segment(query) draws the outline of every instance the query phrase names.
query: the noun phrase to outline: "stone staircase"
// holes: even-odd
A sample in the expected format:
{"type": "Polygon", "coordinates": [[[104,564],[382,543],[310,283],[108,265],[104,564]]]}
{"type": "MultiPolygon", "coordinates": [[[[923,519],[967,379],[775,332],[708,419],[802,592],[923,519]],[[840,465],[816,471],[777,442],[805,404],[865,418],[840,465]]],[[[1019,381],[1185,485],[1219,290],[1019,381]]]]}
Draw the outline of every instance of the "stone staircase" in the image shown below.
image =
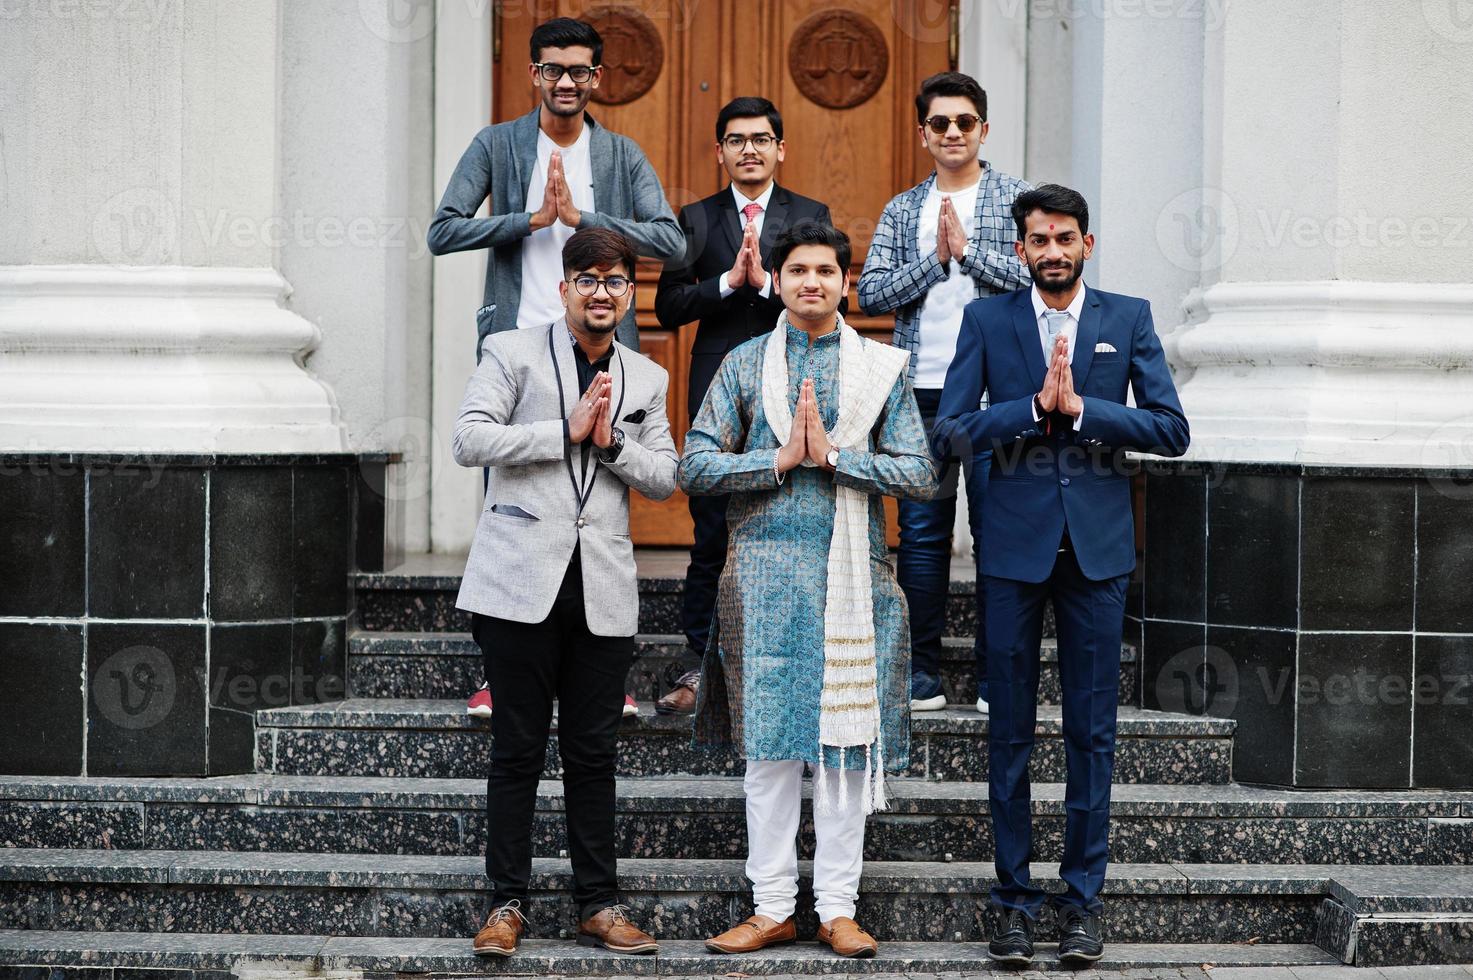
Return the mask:
{"type": "MultiPolygon", "coordinates": [[[[986,970],[984,907],[992,878],[985,719],[971,708],[970,582],[955,581],[948,616],[946,676],[952,707],[914,718],[911,771],[892,783],[892,808],[870,819],[858,917],[884,944],[874,961],[842,961],[810,942],[745,958],[711,957],[699,941],[750,912],[740,759],[690,745],[688,720],[657,717],[650,704],[676,651],[680,579],[672,559],[643,554],[640,653],[631,680],[643,705],[622,728],[617,820],[621,886],[640,923],[663,940],[657,958],[618,957],[567,942],[573,919],[555,736],[537,803],[531,942],[512,960],[488,964],[470,955],[469,938],[487,911],[483,865],[488,726],[464,715],[463,698],[480,682],[480,656],[453,604],[459,567],[420,558],[401,571],[357,576],[357,628],[348,638],[348,701],[258,712],[255,774],[205,779],[0,778],[0,917],[0,968],[43,966],[97,978],[97,967],[209,972],[259,964],[294,971],[565,974],[888,973],[986,970]]],[[[1473,792],[1287,792],[1231,783],[1234,721],[1141,710],[1134,650],[1124,650],[1107,905],[1105,968],[1473,962],[1473,792]]],[[[1056,677],[1047,651],[1033,773],[1037,878],[1052,883],[1062,842],[1064,777],[1056,677]]],[[[1038,964],[1051,963],[1052,918],[1044,915],[1038,964]]],[[[812,935],[811,896],[800,895],[800,935],[812,935]]],[[[801,855],[811,857],[813,827],[806,821],[801,855]]]]}

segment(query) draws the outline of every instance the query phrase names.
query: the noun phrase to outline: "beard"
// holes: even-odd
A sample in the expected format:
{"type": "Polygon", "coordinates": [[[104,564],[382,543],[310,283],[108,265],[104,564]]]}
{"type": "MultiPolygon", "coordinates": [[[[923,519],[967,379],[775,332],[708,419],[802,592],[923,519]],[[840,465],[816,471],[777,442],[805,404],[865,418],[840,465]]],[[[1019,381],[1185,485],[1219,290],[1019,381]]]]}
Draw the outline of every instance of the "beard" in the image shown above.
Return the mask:
{"type": "Polygon", "coordinates": [[[586,310],[575,320],[570,310],[568,318],[570,323],[591,334],[600,335],[612,333],[616,330],[621,319],[616,309],[606,324],[602,321],[596,322],[591,320],[586,310]]]}
{"type": "Polygon", "coordinates": [[[555,89],[545,89],[542,94],[542,101],[545,108],[554,115],[565,117],[575,116],[583,112],[591,96],[591,90],[579,90],[573,103],[567,105],[561,104],[556,100],[557,93],[555,89]]]}
{"type": "Polygon", "coordinates": [[[1045,267],[1042,261],[1030,264],[1029,269],[1034,283],[1040,291],[1058,294],[1069,292],[1082,276],[1083,266],[1083,261],[1075,262],[1071,260],[1069,274],[1066,280],[1061,282],[1057,280],[1043,277],[1042,273],[1055,271],[1057,266],[1045,267]]]}

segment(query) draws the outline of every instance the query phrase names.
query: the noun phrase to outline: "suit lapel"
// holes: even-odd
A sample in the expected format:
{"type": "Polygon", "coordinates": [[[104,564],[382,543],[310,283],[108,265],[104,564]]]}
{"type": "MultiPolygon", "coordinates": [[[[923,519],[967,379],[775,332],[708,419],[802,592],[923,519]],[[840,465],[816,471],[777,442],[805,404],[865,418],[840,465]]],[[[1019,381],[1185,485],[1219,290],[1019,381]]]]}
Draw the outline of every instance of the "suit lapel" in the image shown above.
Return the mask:
{"type": "Polygon", "coordinates": [[[782,187],[775,185],[768,203],[768,209],[763,217],[763,228],[759,243],[759,253],[765,268],[769,260],[771,251],[776,240],[787,227],[791,202],[790,194],[782,187]]]}
{"type": "Polygon", "coordinates": [[[729,187],[718,196],[717,207],[720,224],[728,242],[733,260],[740,248],[743,232],[741,217],[736,208],[733,193],[729,187]]]}
{"type": "Polygon", "coordinates": [[[608,130],[597,124],[591,115],[585,113],[585,124],[590,131],[589,155],[592,177],[595,210],[617,212],[618,200],[615,183],[615,155],[613,151],[613,140],[608,130]]]}
{"type": "Polygon", "coordinates": [[[1035,390],[1041,390],[1045,379],[1046,365],[1038,330],[1037,318],[1034,314],[1031,289],[1019,289],[1014,294],[1016,298],[1013,307],[1013,324],[1025,363],[1035,390]]]}
{"type": "Polygon", "coordinates": [[[1101,326],[1100,302],[1094,291],[1085,287],[1085,298],[1076,335],[1073,360],[1071,366],[1075,391],[1081,394],[1090,369],[1101,326]]]}
{"type": "Polygon", "coordinates": [[[564,420],[569,418],[580,397],[578,385],[577,372],[570,330],[564,318],[554,322],[549,328],[551,332],[550,339],[555,356],[557,375],[556,381],[562,394],[560,403],[564,420]]]}

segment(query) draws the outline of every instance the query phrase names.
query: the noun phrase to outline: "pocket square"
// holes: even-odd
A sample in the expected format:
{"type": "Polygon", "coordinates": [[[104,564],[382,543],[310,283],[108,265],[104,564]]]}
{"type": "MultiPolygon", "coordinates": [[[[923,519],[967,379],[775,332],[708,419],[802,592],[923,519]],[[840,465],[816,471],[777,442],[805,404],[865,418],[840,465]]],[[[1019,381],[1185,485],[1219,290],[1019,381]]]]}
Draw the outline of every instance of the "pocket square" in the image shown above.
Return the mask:
{"type": "Polygon", "coordinates": [[[647,413],[645,409],[639,409],[625,416],[622,421],[634,424],[642,423],[646,417],[647,413]]]}
{"type": "Polygon", "coordinates": [[[1098,342],[1094,349],[1095,353],[1118,353],[1117,349],[1109,342],[1098,342]]]}

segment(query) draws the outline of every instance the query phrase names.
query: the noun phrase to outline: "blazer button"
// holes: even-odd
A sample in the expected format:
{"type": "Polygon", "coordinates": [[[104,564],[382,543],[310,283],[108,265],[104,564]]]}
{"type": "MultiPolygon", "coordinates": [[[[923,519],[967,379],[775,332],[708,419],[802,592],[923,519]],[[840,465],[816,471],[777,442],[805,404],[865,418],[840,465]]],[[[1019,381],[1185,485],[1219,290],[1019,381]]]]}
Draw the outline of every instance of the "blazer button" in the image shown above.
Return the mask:
{"type": "Polygon", "coordinates": [[[1066,477],[1060,479],[1061,486],[1066,486],[1066,487],[1070,485],[1070,479],[1066,477]]]}
{"type": "Polygon", "coordinates": [[[580,529],[585,527],[587,523],[587,519],[580,517],[575,521],[575,526],[580,529]]]}

